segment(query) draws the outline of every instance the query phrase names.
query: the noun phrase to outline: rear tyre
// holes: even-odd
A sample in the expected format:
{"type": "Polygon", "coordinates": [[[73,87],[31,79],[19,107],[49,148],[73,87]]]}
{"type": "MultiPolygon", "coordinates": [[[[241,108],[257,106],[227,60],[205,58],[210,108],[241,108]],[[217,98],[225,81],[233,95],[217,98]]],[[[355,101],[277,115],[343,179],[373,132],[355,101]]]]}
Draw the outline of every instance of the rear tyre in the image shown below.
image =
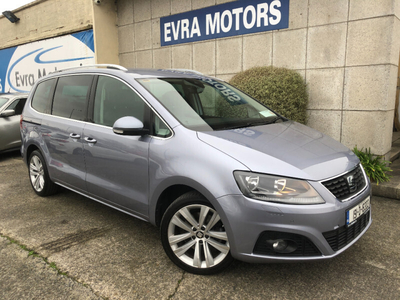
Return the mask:
{"type": "Polygon", "coordinates": [[[28,168],[30,180],[32,187],[37,195],[42,196],[42,197],[51,195],[57,192],[58,186],[51,181],[47,168],[45,161],[41,153],[37,149],[31,153],[29,159],[28,168]]]}
{"type": "Polygon", "coordinates": [[[200,275],[207,275],[217,273],[229,266],[233,259],[230,253],[230,248],[227,234],[223,223],[219,215],[209,202],[199,194],[194,192],[189,192],[179,197],[169,206],[164,215],[161,222],[161,238],[164,249],[169,258],[179,267],[188,272],[200,275]]]}

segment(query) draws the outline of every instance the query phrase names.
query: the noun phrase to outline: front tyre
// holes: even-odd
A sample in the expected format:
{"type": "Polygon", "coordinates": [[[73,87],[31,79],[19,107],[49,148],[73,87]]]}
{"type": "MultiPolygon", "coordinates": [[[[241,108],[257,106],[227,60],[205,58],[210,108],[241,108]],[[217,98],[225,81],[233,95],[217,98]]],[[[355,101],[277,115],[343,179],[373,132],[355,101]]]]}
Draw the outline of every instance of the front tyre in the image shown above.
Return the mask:
{"type": "Polygon", "coordinates": [[[43,197],[53,194],[58,190],[58,186],[52,182],[49,176],[46,164],[44,159],[41,153],[37,150],[32,152],[29,158],[28,170],[31,184],[36,194],[43,197]]]}
{"type": "Polygon", "coordinates": [[[227,234],[223,223],[219,215],[206,199],[197,193],[193,192],[189,192],[181,196],[170,205],[165,213],[161,222],[161,238],[164,249],[169,258],[178,266],[184,270],[194,274],[205,275],[213,274],[221,271],[227,267],[233,260],[230,252],[230,248],[227,234]]]}

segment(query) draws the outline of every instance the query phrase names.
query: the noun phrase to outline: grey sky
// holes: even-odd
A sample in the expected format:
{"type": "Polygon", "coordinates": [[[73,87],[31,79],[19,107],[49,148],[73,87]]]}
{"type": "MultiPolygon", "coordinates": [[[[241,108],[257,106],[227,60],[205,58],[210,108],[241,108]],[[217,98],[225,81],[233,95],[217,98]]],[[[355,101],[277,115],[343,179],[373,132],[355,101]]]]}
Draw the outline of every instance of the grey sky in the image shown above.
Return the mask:
{"type": "Polygon", "coordinates": [[[13,10],[31,2],[33,2],[36,0],[0,0],[0,13],[7,10],[13,10]]]}

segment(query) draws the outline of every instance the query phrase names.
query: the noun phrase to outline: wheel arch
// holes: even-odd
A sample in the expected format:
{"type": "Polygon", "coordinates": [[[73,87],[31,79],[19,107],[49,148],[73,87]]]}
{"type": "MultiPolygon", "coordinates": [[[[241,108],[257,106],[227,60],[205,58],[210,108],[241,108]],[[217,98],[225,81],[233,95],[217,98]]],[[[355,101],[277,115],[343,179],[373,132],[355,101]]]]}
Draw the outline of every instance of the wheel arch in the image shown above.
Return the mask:
{"type": "Polygon", "coordinates": [[[38,146],[34,144],[30,144],[27,148],[26,150],[26,154],[24,158],[26,164],[30,163],[29,162],[29,158],[31,155],[33,151],[37,150],[43,154],[39,147],[38,146]]]}
{"type": "Polygon", "coordinates": [[[156,199],[153,202],[154,204],[150,206],[150,222],[154,224],[158,227],[160,226],[161,220],[165,212],[172,202],[182,195],[192,191],[196,192],[207,200],[216,209],[220,210],[217,204],[214,196],[203,186],[186,178],[182,178],[177,183],[165,184],[154,192],[152,199],[156,199]]]}

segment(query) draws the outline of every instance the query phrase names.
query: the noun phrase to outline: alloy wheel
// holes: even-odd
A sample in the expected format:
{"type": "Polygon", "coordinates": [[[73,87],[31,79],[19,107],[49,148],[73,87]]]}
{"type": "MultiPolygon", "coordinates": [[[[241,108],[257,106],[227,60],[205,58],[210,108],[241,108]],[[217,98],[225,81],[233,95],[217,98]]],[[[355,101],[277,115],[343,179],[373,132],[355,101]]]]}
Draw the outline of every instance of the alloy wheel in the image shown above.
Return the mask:
{"type": "Polygon", "coordinates": [[[219,264],[229,255],[230,248],[226,231],[218,213],[210,207],[202,204],[194,204],[183,207],[177,211],[169,221],[168,232],[168,239],[171,249],[178,259],[187,265],[194,268],[210,268],[219,264]]]}
{"type": "Polygon", "coordinates": [[[38,156],[35,155],[31,157],[29,168],[30,178],[32,185],[36,192],[40,192],[44,189],[45,183],[45,175],[42,161],[40,159],[38,156]]]}

